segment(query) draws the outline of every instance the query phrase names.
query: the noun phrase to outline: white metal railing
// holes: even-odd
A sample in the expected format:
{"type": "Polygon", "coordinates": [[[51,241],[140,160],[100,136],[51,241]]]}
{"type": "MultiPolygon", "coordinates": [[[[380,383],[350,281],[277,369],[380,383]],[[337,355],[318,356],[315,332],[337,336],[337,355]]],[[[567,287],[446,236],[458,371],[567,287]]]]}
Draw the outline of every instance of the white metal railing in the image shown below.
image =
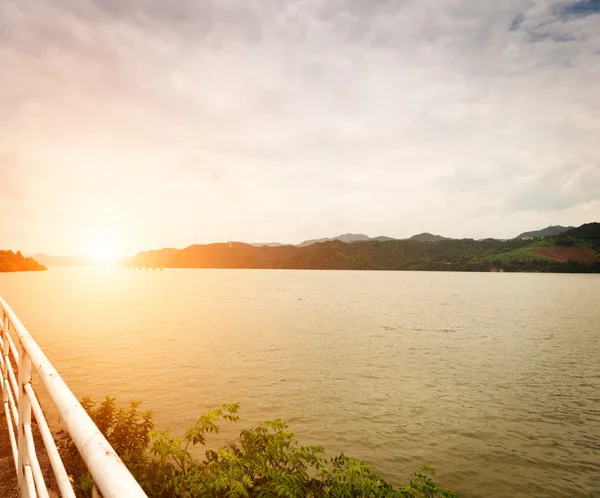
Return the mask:
{"type": "Polygon", "coordinates": [[[50,497],[38,459],[34,442],[31,423],[33,412],[59,489],[62,497],[75,498],[75,494],[54,440],[31,383],[33,369],[38,374],[94,480],[94,495],[97,496],[96,485],[104,498],[128,498],[147,497],[142,489],[68,387],[24,326],[4,300],[0,296],[0,336],[3,404],[21,496],[29,498],[50,497]],[[18,371],[16,377],[14,365],[18,371]]]}

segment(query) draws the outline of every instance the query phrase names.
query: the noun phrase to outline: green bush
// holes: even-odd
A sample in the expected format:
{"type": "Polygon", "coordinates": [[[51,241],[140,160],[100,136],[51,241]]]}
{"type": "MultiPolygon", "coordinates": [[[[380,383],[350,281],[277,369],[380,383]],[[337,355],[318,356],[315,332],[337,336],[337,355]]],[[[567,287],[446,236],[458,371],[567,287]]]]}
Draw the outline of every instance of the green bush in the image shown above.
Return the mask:
{"type": "Polygon", "coordinates": [[[561,246],[565,246],[569,247],[577,245],[576,244],[576,243],[573,239],[566,237],[564,238],[560,238],[556,240],[555,239],[554,245],[561,246]]]}
{"type": "MultiPolygon", "coordinates": [[[[139,412],[139,402],[132,401],[128,409],[117,407],[114,398],[108,397],[98,405],[85,397],[82,404],[145,491],[149,497],[297,497],[432,498],[457,496],[450,490],[438,487],[433,481],[434,471],[427,467],[413,474],[410,484],[394,487],[372,471],[366,462],[341,454],[327,459],[323,446],[300,446],[286,423],[280,419],[266,421],[253,428],[241,431],[237,439],[218,449],[208,447],[208,437],[219,432],[221,422],[238,422],[239,404],[226,404],[219,409],[209,410],[181,437],[173,437],[169,430],[153,431],[152,412],[139,412]],[[188,450],[197,444],[205,447],[204,460],[197,460],[188,450]]],[[[68,471],[74,479],[78,496],[91,496],[91,478],[72,441],[68,440],[63,443],[63,457],[68,471]]]]}
{"type": "MultiPolygon", "coordinates": [[[[128,408],[117,407],[115,398],[107,397],[98,405],[88,397],[82,398],[81,403],[97,426],[123,461],[134,475],[142,475],[148,464],[147,449],[150,442],[151,432],[153,428],[153,415],[151,411],[139,412],[140,401],[131,401],[128,408]]],[[[68,437],[62,440],[60,450],[67,471],[73,480],[77,496],[91,496],[92,486],[92,479],[73,441],[68,437]]]]}

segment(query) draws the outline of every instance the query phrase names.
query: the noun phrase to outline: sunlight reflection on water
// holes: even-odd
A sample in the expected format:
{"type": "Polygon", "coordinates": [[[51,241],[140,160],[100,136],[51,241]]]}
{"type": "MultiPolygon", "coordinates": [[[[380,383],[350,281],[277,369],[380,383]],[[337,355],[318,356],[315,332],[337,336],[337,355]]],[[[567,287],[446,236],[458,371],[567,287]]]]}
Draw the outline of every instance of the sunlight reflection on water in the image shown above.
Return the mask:
{"type": "Polygon", "coordinates": [[[402,482],[423,463],[437,468],[440,481],[465,496],[600,496],[600,277],[592,275],[498,274],[383,272],[204,270],[127,271],[92,268],[52,268],[47,272],[0,274],[0,293],[12,306],[78,397],[113,395],[125,401],[136,397],[156,413],[157,424],[176,432],[185,430],[207,408],[234,401],[242,402],[242,425],[280,416],[288,420],[302,443],[322,443],[331,452],[343,452],[364,459],[392,482],[402,482]]]}

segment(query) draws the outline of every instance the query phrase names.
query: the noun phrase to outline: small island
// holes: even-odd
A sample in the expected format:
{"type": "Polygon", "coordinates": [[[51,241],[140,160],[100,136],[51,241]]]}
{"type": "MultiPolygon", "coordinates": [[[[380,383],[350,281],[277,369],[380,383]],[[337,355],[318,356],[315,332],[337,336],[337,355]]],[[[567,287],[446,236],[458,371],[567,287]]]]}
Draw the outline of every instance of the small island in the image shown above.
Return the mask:
{"type": "Polygon", "coordinates": [[[40,271],[47,270],[47,267],[40,264],[34,259],[30,257],[24,257],[20,251],[14,252],[9,250],[5,251],[0,249],[0,272],[32,271],[40,271]]]}

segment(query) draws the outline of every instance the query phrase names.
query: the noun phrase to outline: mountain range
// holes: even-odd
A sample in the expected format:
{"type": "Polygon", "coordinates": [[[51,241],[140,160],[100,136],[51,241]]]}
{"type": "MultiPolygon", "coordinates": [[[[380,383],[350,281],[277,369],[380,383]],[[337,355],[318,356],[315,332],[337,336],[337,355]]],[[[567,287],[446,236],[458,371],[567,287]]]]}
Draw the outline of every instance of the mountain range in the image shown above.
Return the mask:
{"type": "Polygon", "coordinates": [[[127,261],[126,266],[137,267],[281,269],[409,270],[446,271],[522,271],[545,272],[600,272],[600,223],[591,223],[543,239],[525,240],[515,238],[508,240],[486,239],[482,240],[464,239],[450,239],[426,233],[407,239],[376,240],[360,234],[347,234],[324,241],[316,240],[304,245],[258,246],[237,242],[233,242],[190,246],[184,249],[168,249],[141,252],[127,261]]]}
{"type": "MultiPolygon", "coordinates": [[[[410,237],[401,239],[385,236],[369,237],[368,235],[359,233],[347,233],[332,237],[306,240],[296,245],[275,242],[253,243],[247,245],[258,248],[276,248],[289,247],[302,248],[314,245],[337,241],[347,244],[375,242],[403,241],[426,242],[426,243],[459,240],[427,232],[423,232],[410,237]]],[[[33,255],[34,259],[43,265],[50,266],[83,266],[93,264],[90,258],[82,255],[62,256],[54,256],[41,253],[33,255]]],[[[566,227],[562,226],[549,226],[544,229],[524,232],[509,240],[520,240],[524,237],[532,237],[536,238],[551,237],[559,235],[575,228],[571,226],[566,227]]],[[[175,255],[180,250],[176,249],[163,249],[158,251],[165,254],[175,255]]],[[[148,251],[149,254],[157,251],[148,251]]],[[[480,241],[491,239],[481,239],[480,241]]]]}
{"type": "Polygon", "coordinates": [[[427,242],[442,240],[448,240],[448,238],[426,232],[414,235],[407,239],[399,239],[385,236],[371,237],[364,234],[356,234],[348,233],[340,235],[336,237],[306,240],[297,245],[297,247],[303,247],[317,243],[321,243],[336,240],[347,243],[370,241],[410,240],[415,240],[427,242]]]}
{"type": "MultiPolygon", "coordinates": [[[[295,247],[303,247],[318,243],[328,242],[337,240],[346,243],[373,241],[408,240],[414,240],[424,242],[434,242],[444,240],[455,240],[450,237],[444,237],[444,236],[427,232],[423,232],[407,238],[397,238],[385,236],[370,237],[366,234],[354,233],[350,233],[342,234],[338,236],[315,239],[309,239],[295,245],[295,247]]],[[[535,231],[525,232],[515,237],[519,239],[523,237],[542,237],[556,235],[576,227],[571,226],[567,227],[559,226],[549,226],[547,228],[535,231]]],[[[263,246],[276,247],[287,245],[292,245],[275,242],[270,243],[252,243],[251,245],[259,247],[263,246]]]]}
{"type": "MultiPolygon", "coordinates": [[[[355,234],[349,233],[329,238],[312,239],[304,241],[295,246],[302,247],[313,244],[337,240],[347,243],[360,242],[371,240],[379,241],[400,240],[415,240],[425,242],[434,242],[444,240],[455,240],[455,239],[427,232],[423,232],[412,236],[408,238],[396,238],[384,236],[380,236],[372,238],[364,234],[355,234]]],[[[549,226],[543,229],[521,233],[514,239],[520,239],[523,237],[531,237],[538,238],[558,235],[576,227],[570,226],[566,227],[557,225],[558,226],[549,226]]],[[[286,244],[273,243],[271,246],[285,245],[286,244]]]]}

